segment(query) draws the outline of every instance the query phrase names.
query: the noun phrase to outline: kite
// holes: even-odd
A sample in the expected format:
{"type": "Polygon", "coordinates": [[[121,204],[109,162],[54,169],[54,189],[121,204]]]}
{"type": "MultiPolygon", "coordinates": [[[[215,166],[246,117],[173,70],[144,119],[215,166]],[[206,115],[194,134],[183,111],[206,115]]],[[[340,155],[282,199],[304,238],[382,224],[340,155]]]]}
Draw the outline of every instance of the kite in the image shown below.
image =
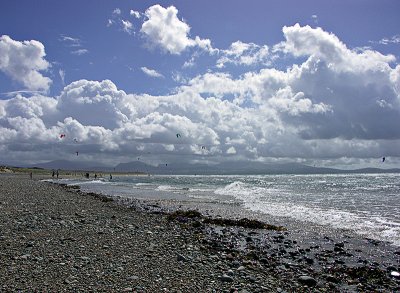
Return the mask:
{"type": "Polygon", "coordinates": [[[181,136],[181,134],[177,133],[176,136],[178,138],[182,137],[181,136]]]}
{"type": "Polygon", "coordinates": [[[67,136],[64,134],[60,134],[60,138],[65,138],[67,136]]]}

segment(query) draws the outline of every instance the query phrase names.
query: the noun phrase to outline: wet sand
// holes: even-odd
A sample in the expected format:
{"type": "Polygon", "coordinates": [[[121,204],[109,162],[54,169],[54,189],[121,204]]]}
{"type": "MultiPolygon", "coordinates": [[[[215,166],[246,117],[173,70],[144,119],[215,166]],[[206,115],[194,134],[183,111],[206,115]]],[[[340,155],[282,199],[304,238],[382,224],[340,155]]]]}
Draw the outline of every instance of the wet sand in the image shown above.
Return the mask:
{"type": "MultiPolygon", "coordinates": [[[[246,228],[221,224],[210,224],[206,219],[215,218],[220,214],[223,218],[235,215],[209,206],[197,206],[204,216],[180,215],[176,217],[169,216],[167,211],[196,208],[190,204],[161,201],[127,201],[122,198],[112,200],[104,196],[84,193],[77,189],[29,179],[29,175],[0,174],[0,264],[0,291],[5,292],[261,292],[399,292],[400,281],[394,272],[399,272],[400,249],[381,242],[343,233],[319,230],[287,223],[285,231],[246,228]]],[[[275,218],[271,224],[285,225],[275,218]]]]}

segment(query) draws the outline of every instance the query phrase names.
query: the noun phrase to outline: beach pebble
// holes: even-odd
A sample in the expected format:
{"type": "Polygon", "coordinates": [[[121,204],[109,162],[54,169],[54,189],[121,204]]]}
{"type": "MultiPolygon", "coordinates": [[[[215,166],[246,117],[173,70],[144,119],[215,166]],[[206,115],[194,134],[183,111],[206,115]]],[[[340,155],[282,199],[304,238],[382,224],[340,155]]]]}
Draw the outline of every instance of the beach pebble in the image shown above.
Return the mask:
{"type": "Polygon", "coordinates": [[[235,260],[232,262],[232,266],[237,268],[240,267],[241,263],[239,261],[235,260]]]}
{"type": "Polygon", "coordinates": [[[237,269],[237,271],[240,271],[238,272],[243,271],[247,269],[243,266],[239,266],[237,269]]]}
{"type": "Polygon", "coordinates": [[[183,262],[187,261],[187,258],[181,254],[179,253],[177,253],[177,260],[179,261],[183,261],[183,262]]]}
{"type": "Polygon", "coordinates": [[[227,275],[228,274],[223,274],[220,278],[221,281],[226,282],[233,282],[234,280],[232,277],[227,275]]]}
{"type": "Polygon", "coordinates": [[[26,260],[32,255],[28,254],[26,254],[21,256],[18,258],[25,260],[26,260]]]}
{"type": "Polygon", "coordinates": [[[390,274],[391,276],[396,278],[400,278],[400,273],[396,271],[392,271],[390,274]]]}
{"type": "Polygon", "coordinates": [[[85,256],[80,257],[81,260],[87,262],[91,261],[90,260],[90,258],[85,256]]]}
{"type": "Polygon", "coordinates": [[[299,282],[308,286],[315,286],[317,283],[317,281],[313,278],[309,276],[305,275],[301,276],[298,279],[299,282]]]}
{"type": "Polygon", "coordinates": [[[132,281],[138,280],[140,278],[138,276],[134,275],[127,277],[127,280],[132,281]]]}
{"type": "Polygon", "coordinates": [[[329,282],[334,283],[338,283],[339,281],[337,278],[332,275],[326,275],[326,280],[329,282]]]}
{"type": "Polygon", "coordinates": [[[305,257],[305,261],[309,264],[311,265],[314,264],[314,259],[309,257],[305,257]]]}
{"type": "Polygon", "coordinates": [[[257,280],[257,278],[255,276],[251,275],[249,275],[248,278],[249,281],[252,282],[256,282],[257,280]]]}

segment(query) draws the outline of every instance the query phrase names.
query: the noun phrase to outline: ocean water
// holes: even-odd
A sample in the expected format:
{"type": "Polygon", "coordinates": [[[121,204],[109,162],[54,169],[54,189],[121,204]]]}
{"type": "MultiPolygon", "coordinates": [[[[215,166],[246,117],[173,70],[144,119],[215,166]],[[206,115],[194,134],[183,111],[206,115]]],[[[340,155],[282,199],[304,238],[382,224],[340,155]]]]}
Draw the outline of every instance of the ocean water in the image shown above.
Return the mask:
{"type": "Polygon", "coordinates": [[[80,186],[82,190],[101,193],[113,196],[131,197],[141,199],[160,199],[213,204],[233,205],[240,209],[278,217],[283,217],[300,222],[317,224],[337,229],[345,229],[366,237],[389,242],[400,247],[400,174],[333,174],[331,175],[286,175],[210,176],[114,176],[112,180],[101,178],[97,180],[85,179],[72,179],[58,180],[64,183],[80,186]]]}

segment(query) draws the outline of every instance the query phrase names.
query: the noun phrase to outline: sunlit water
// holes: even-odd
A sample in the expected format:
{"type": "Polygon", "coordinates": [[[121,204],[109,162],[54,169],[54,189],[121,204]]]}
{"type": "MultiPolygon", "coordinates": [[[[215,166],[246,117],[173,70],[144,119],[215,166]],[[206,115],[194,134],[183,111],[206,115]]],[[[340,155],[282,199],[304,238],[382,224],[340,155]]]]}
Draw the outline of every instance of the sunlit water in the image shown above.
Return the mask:
{"type": "Polygon", "coordinates": [[[112,179],[88,180],[66,179],[61,182],[80,185],[82,190],[142,199],[166,199],[215,203],[233,204],[241,208],[273,216],[286,217],[296,221],[309,222],[341,229],[347,229],[363,236],[390,242],[400,247],[400,174],[346,174],[344,175],[285,175],[207,176],[116,176],[112,179]]]}

